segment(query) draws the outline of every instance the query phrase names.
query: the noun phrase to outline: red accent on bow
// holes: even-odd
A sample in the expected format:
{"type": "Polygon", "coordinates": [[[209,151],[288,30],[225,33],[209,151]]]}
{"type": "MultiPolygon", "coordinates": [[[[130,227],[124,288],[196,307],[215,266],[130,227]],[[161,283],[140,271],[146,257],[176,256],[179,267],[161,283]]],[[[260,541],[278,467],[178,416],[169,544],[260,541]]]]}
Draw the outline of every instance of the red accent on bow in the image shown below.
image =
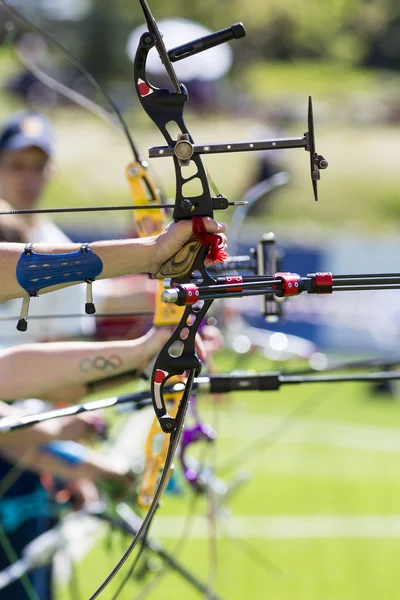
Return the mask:
{"type": "Polygon", "coordinates": [[[226,288],[228,292],[242,292],[243,290],[242,286],[240,285],[243,281],[243,277],[241,276],[229,276],[225,277],[225,282],[227,285],[232,284],[239,284],[239,286],[226,288]]]}
{"type": "Polygon", "coordinates": [[[160,384],[165,380],[167,375],[169,373],[160,369],[157,369],[154,376],[154,381],[156,384],[160,384]]]}
{"type": "Polygon", "coordinates": [[[319,272],[315,274],[315,285],[317,294],[331,294],[332,292],[333,278],[332,273],[328,272],[323,273],[319,272]]]}
{"type": "Polygon", "coordinates": [[[207,258],[213,262],[224,262],[229,256],[223,246],[223,239],[220,235],[207,232],[204,223],[203,217],[199,216],[192,217],[193,227],[193,231],[198,240],[204,245],[208,245],[210,246],[207,258]]]}
{"type": "Polygon", "coordinates": [[[138,89],[141,97],[145,97],[153,93],[153,91],[144,81],[140,80],[138,80],[138,89]]]}

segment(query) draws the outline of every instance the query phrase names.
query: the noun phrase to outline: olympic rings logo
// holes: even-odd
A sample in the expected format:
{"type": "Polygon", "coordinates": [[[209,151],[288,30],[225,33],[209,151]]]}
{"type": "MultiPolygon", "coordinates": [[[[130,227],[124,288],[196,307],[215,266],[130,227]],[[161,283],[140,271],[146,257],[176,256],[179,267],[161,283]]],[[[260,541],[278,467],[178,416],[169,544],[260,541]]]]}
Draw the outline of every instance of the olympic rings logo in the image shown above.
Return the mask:
{"type": "Polygon", "coordinates": [[[113,370],[114,371],[118,369],[123,365],[123,361],[120,356],[116,355],[112,355],[108,358],[100,356],[92,360],[90,359],[85,359],[81,361],[80,365],[80,369],[84,372],[89,372],[92,370],[96,370],[105,372],[113,370]]]}

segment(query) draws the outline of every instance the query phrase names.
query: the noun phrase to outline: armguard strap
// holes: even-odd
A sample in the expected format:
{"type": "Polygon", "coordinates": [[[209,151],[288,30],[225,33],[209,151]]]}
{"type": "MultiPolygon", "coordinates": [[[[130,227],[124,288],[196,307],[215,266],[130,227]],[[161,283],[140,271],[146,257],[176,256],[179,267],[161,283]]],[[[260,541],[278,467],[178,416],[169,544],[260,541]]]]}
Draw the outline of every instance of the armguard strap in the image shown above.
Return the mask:
{"type": "Polygon", "coordinates": [[[43,444],[39,448],[41,451],[55,458],[69,467],[77,467],[87,460],[88,450],[84,445],[69,440],[63,441],[59,440],[43,444]]]}
{"type": "Polygon", "coordinates": [[[85,309],[86,314],[95,314],[95,307],[93,301],[92,284],[95,279],[103,270],[103,264],[100,258],[91,251],[88,244],[83,244],[79,250],[71,253],[59,254],[39,254],[34,252],[30,242],[25,248],[18,262],[16,270],[16,276],[19,284],[28,294],[23,301],[20,318],[17,325],[17,330],[26,332],[30,298],[38,296],[38,292],[46,288],[66,283],[87,282],[87,291],[85,309]]]}

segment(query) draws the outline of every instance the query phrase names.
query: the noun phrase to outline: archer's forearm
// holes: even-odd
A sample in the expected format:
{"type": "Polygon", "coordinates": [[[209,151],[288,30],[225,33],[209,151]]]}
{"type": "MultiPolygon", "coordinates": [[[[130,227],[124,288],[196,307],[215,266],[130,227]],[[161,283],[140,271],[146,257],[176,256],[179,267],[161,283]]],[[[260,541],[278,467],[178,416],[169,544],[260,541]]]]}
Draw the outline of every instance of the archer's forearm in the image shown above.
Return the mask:
{"type": "Polygon", "coordinates": [[[95,482],[101,479],[111,479],[119,477],[122,473],[106,456],[81,446],[84,453],[80,463],[74,465],[53,456],[37,447],[32,446],[30,449],[19,447],[9,449],[5,448],[1,448],[1,454],[9,461],[13,463],[17,463],[25,469],[40,474],[44,472],[48,472],[67,481],[71,481],[88,478],[95,482]]]}
{"type": "MultiPolygon", "coordinates": [[[[38,424],[23,430],[16,430],[0,435],[0,449],[3,450],[19,447],[26,452],[31,447],[41,444],[57,440],[60,436],[60,420],[56,420],[52,422],[38,424]]],[[[20,408],[11,405],[4,402],[0,401],[0,418],[9,417],[13,419],[18,419],[23,413],[20,408]]]]}
{"type": "MultiPolygon", "coordinates": [[[[104,279],[123,275],[149,272],[154,259],[156,237],[149,238],[122,240],[116,240],[90,243],[90,249],[103,261],[103,270],[97,279],[104,279]]],[[[0,303],[10,299],[23,297],[26,293],[20,286],[16,278],[16,267],[25,247],[23,244],[9,243],[0,243],[0,270],[2,281],[0,292],[0,303]]],[[[38,253],[57,254],[74,252],[80,249],[81,244],[48,245],[39,243],[34,245],[34,251],[38,253]]],[[[42,289],[39,294],[47,293],[67,286],[60,285],[42,289]]]]}
{"type": "Polygon", "coordinates": [[[63,342],[25,345],[6,349],[0,352],[0,397],[6,400],[22,399],[27,397],[48,398],[52,391],[73,385],[85,384],[118,375],[134,369],[142,370],[160,349],[166,340],[166,333],[158,330],[152,330],[147,334],[136,340],[129,340],[117,342],[63,342]]]}

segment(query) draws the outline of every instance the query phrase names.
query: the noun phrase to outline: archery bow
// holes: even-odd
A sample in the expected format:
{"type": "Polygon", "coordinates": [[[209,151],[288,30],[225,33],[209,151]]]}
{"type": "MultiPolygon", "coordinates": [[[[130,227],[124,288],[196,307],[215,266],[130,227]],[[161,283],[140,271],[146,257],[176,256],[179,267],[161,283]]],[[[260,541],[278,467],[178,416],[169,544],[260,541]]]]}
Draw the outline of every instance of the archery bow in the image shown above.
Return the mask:
{"type": "MultiPolygon", "coordinates": [[[[320,169],[327,168],[327,161],[317,154],[315,148],[312,103],[309,98],[309,131],[301,138],[232,144],[196,146],[184,122],[183,112],[188,96],[186,89],[177,80],[172,64],[176,57],[175,50],[167,51],[154,18],[146,0],[139,0],[149,29],[142,35],[134,62],[134,79],[139,99],[145,111],[161,131],[169,146],[150,149],[150,156],[171,156],[174,161],[176,177],[176,197],[173,217],[175,221],[197,217],[212,217],[214,209],[226,207],[226,200],[222,195],[212,199],[205,169],[200,154],[218,152],[302,147],[311,153],[311,174],[315,196],[317,199],[317,181],[320,169]],[[146,72],[146,63],[149,52],[153,47],[157,49],[171,82],[174,92],[154,87],[148,80],[146,72]],[[195,197],[185,193],[187,184],[196,182],[202,192],[195,197]],[[195,173],[185,178],[184,169],[194,162],[195,173]],[[175,141],[172,137],[170,131],[172,124],[180,131],[175,141]]],[[[177,420],[169,415],[163,397],[163,386],[172,375],[181,375],[188,370],[194,374],[201,366],[194,350],[194,338],[202,320],[212,303],[212,299],[204,299],[202,306],[198,305],[196,296],[191,295],[192,305],[187,308],[176,331],[162,350],[156,362],[152,379],[152,392],[156,414],[164,431],[171,432],[177,428],[177,420]],[[181,355],[173,356],[172,347],[175,342],[181,342],[181,355]]],[[[189,282],[191,273],[197,271],[204,286],[216,284],[204,265],[212,241],[209,236],[204,236],[203,245],[190,242],[179,255],[165,265],[158,276],[173,279],[173,286],[178,282],[189,282]],[[187,260],[191,253],[192,260],[187,260]]],[[[242,24],[236,24],[232,28],[231,39],[245,35],[242,24]]],[[[197,45],[195,41],[187,44],[181,58],[188,56],[197,45]]],[[[191,392],[188,384],[182,398],[182,405],[187,404],[191,392]]]]}
{"type": "MultiPolygon", "coordinates": [[[[227,208],[227,199],[220,195],[212,199],[206,172],[201,159],[201,154],[210,151],[229,152],[233,145],[196,147],[183,119],[183,111],[188,95],[184,86],[180,85],[171,62],[178,59],[176,51],[167,51],[156,22],[146,0],[139,0],[149,30],[142,35],[134,62],[134,79],[139,99],[145,111],[162,133],[169,147],[150,150],[150,155],[173,156],[176,176],[176,196],[173,217],[175,221],[193,218],[197,237],[186,244],[180,253],[167,262],[158,274],[158,278],[172,278],[173,284],[189,282],[192,271],[199,274],[202,286],[215,285],[216,281],[205,268],[205,260],[211,248],[214,260],[218,255],[219,239],[205,232],[202,217],[212,217],[215,209],[227,208]],[[147,78],[146,65],[148,54],[153,47],[157,49],[174,91],[154,87],[147,78]],[[186,193],[187,185],[196,182],[202,191],[196,196],[190,196],[186,193]],[[183,173],[183,169],[192,163],[196,171],[186,178],[183,173]],[[175,141],[169,130],[172,125],[180,131],[175,141]]],[[[153,405],[162,430],[171,434],[164,468],[149,511],[133,541],[115,568],[92,596],[90,600],[97,598],[124,564],[133,550],[146,533],[166,485],[175,452],[178,446],[195,376],[202,367],[195,350],[195,336],[214,299],[210,298],[201,302],[193,295],[191,304],[186,309],[177,328],[156,359],[153,371],[151,385],[153,405]],[[181,376],[187,373],[186,383],[176,415],[169,414],[164,393],[164,385],[172,376],[181,376]],[[178,342],[179,350],[174,349],[178,342]]],[[[252,150],[302,147],[310,153],[311,175],[315,198],[317,200],[317,181],[320,170],[327,167],[325,159],[316,153],[313,129],[312,103],[309,99],[309,131],[301,138],[268,141],[263,143],[248,143],[246,148],[236,144],[232,151],[243,149],[252,150]]],[[[199,51],[198,39],[179,49],[180,59],[199,51]]],[[[245,36],[243,25],[239,24],[233,26],[224,41],[245,36]]],[[[220,32],[212,35],[214,40],[221,39],[220,32]]]]}
{"type": "MultiPolygon", "coordinates": [[[[64,52],[102,94],[116,114],[119,122],[119,126],[126,134],[134,155],[134,162],[128,165],[126,172],[134,202],[133,208],[142,209],[148,207],[136,221],[140,235],[153,235],[162,231],[163,216],[159,194],[147,174],[147,164],[141,158],[125,124],[115,105],[88,73],[77,59],[68,53],[59,43],[4,2],[12,12],[50,42],[64,52]]],[[[147,445],[148,460],[140,496],[143,504],[148,504],[154,490],[158,473],[164,461],[168,446],[168,441],[156,421],[152,428],[147,445]],[[153,447],[154,441],[161,433],[165,439],[161,452],[155,453],[153,447]]],[[[105,120],[110,122],[109,113],[98,108],[94,103],[89,103],[80,95],[75,93],[71,96],[69,89],[47,76],[28,59],[19,53],[18,58],[48,86],[57,88],[59,92],[69,97],[105,120]]],[[[159,299],[155,319],[155,324],[178,324],[182,311],[172,306],[163,306],[159,299]]],[[[180,399],[180,392],[175,392],[167,398],[177,409],[180,399]]],[[[65,209],[50,209],[51,212],[61,212],[65,209]]],[[[122,211],[130,207],[117,207],[122,211]]],[[[115,121],[111,120],[111,124],[115,125],[115,121]]],[[[115,207],[105,207],[109,210],[115,207]]],[[[77,211],[86,209],[76,209],[77,211]]]]}
{"type": "MultiPolygon", "coordinates": [[[[200,362],[195,351],[194,341],[201,322],[212,302],[208,302],[199,310],[186,309],[175,332],[169,342],[165,345],[155,363],[152,378],[152,396],[159,424],[163,432],[171,434],[162,475],[145,519],[131,544],[115,568],[92,596],[93,600],[101,593],[123,565],[139,541],[145,536],[169,477],[169,473],[179,441],[195,375],[200,369],[200,362]],[[183,376],[188,369],[188,377],[176,413],[172,416],[167,412],[166,399],[163,394],[164,384],[173,376],[183,376]],[[173,356],[172,348],[175,342],[180,342],[182,351],[185,345],[184,355],[173,356]]],[[[179,122],[184,140],[191,139],[183,121],[183,105],[187,99],[187,94],[179,84],[156,23],[146,2],[140,2],[145,16],[149,31],[143,35],[135,60],[134,77],[139,97],[147,113],[152,117],[152,110],[147,107],[146,98],[156,99],[156,95],[167,98],[167,102],[162,111],[159,127],[169,141],[173,142],[166,126],[172,121],[179,122]],[[175,93],[150,87],[146,74],[146,61],[149,50],[156,45],[174,89],[175,93]],[[171,98],[175,104],[175,98],[179,99],[175,108],[168,105],[171,98]]],[[[179,163],[175,160],[177,180],[177,194],[174,211],[174,220],[196,216],[212,216],[214,210],[205,170],[199,157],[195,157],[193,161],[197,169],[197,173],[186,180],[181,174],[179,163]],[[191,200],[183,197],[183,185],[198,178],[202,187],[202,194],[196,198],[197,210],[191,200]]],[[[211,242],[218,244],[220,239],[205,235],[207,242],[203,244],[196,239],[187,243],[181,253],[164,267],[162,276],[167,273],[176,277],[184,277],[197,269],[209,282],[214,281],[205,269],[204,264],[211,242]]],[[[226,207],[228,203],[224,197],[217,198],[219,208],[226,207]]],[[[157,106],[153,115],[156,121],[157,106]]]]}
{"type": "MultiPolygon", "coordinates": [[[[162,430],[156,417],[154,417],[145,446],[145,464],[138,497],[138,502],[141,507],[146,508],[150,506],[154,496],[160,471],[164,465],[168,450],[168,437],[162,430]]],[[[148,177],[145,162],[139,160],[128,165],[126,170],[126,174],[131,192],[133,203],[143,205],[161,204],[160,194],[148,177]]],[[[135,224],[140,238],[160,234],[165,226],[165,215],[162,209],[155,211],[142,211],[135,216],[135,224]]],[[[161,299],[161,294],[163,289],[162,282],[158,280],[158,287],[155,299],[154,325],[158,327],[165,326],[176,326],[182,318],[183,310],[174,306],[172,310],[170,306],[164,304],[161,299]]],[[[181,392],[170,392],[166,399],[173,415],[176,416],[181,397],[181,392]]],[[[177,378],[176,383],[183,379],[177,378]]]]}

